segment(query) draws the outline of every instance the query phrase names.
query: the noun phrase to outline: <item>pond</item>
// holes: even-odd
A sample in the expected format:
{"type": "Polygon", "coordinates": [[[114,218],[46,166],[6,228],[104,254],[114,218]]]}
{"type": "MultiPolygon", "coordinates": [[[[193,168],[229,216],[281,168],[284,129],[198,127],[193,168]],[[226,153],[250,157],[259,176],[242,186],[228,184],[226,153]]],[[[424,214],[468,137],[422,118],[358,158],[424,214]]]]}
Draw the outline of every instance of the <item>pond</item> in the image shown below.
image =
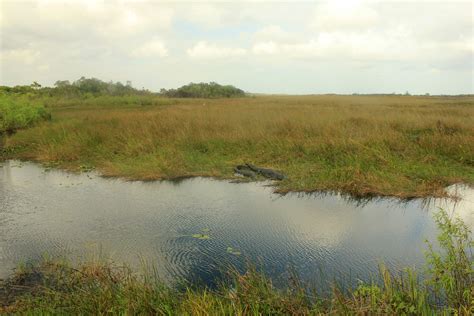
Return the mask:
{"type": "Polygon", "coordinates": [[[277,195],[264,183],[235,183],[204,178],[196,178],[179,181],[129,182],[118,179],[105,179],[94,173],[73,174],[57,170],[48,170],[34,163],[7,161],[0,168],[0,278],[8,277],[19,263],[33,262],[45,256],[65,256],[73,261],[86,260],[99,256],[140,269],[144,263],[155,267],[161,277],[169,282],[199,280],[212,287],[229,264],[243,271],[250,261],[260,267],[279,284],[285,284],[289,271],[295,271],[304,281],[319,286],[335,280],[342,284],[359,279],[369,279],[377,274],[379,263],[383,262],[395,272],[405,267],[413,267],[422,270],[424,262],[425,239],[435,240],[437,232],[431,213],[440,206],[455,212],[473,228],[474,190],[464,187],[454,187],[464,199],[456,203],[446,200],[413,200],[405,203],[395,199],[381,199],[369,201],[354,201],[337,194],[320,195],[300,194],[277,195]]]}

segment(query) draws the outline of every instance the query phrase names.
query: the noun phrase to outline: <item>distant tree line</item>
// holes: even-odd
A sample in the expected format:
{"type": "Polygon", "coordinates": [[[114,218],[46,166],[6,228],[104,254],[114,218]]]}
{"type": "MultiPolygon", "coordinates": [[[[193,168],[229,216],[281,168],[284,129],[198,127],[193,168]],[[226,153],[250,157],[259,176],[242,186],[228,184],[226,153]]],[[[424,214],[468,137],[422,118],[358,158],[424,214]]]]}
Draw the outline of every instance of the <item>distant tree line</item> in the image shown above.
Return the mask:
{"type": "Polygon", "coordinates": [[[221,85],[212,81],[211,83],[192,83],[188,84],[176,89],[161,89],[160,94],[168,97],[183,98],[223,98],[240,97],[245,96],[245,92],[231,85],[221,85]]]}
{"type": "Polygon", "coordinates": [[[88,78],[82,77],[75,81],[71,82],[68,80],[59,80],[55,82],[54,87],[43,87],[35,81],[30,85],[10,87],[4,86],[0,86],[0,91],[9,94],[37,94],[49,96],[87,96],[112,95],[117,96],[141,94],[150,94],[151,92],[144,90],[135,89],[129,80],[126,84],[119,82],[106,82],[96,78],[88,78]]]}
{"type": "MultiPolygon", "coordinates": [[[[133,87],[129,80],[124,84],[120,82],[106,82],[96,78],[88,78],[82,77],[72,82],[68,80],[59,80],[55,82],[54,87],[43,87],[35,81],[30,85],[17,86],[13,87],[4,86],[0,86],[0,93],[9,94],[60,97],[77,97],[100,96],[104,95],[113,96],[155,94],[147,90],[139,90],[133,87]]],[[[244,91],[231,85],[221,85],[214,82],[208,83],[191,83],[176,89],[161,89],[160,95],[175,98],[222,98],[241,97],[246,95],[244,91]]]]}
{"type": "Polygon", "coordinates": [[[89,78],[81,77],[81,78],[71,83],[67,80],[61,80],[57,81],[54,85],[57,92],[61,94],[85,94],[87,93],[95,95],[126,95],[146,93],[148,91],[142,90],[138,90],[133,87],[130,81],[128,81],[124,84],[120,82],[112,82],[114,81],[107,82],[94,78],[89,78]]]}

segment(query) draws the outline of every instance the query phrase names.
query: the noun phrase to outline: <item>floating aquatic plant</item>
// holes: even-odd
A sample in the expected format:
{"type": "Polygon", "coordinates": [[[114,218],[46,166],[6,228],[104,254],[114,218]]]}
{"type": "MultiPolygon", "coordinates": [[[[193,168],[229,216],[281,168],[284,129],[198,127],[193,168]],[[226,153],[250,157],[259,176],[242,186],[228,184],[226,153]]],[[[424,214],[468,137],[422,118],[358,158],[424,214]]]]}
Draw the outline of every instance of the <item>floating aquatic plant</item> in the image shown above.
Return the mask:
{"type": "Polygon", "coordinates": [[[231,247],[227,247],[227,253],[229,253],[235,255],[241,255],[241,252],[236,250],[235,249],[231,247]]]}
{"type": "Polygon", "coordinates": [[[195,238],[202,240],[207,240],[212,238],[208,235],[204,234],[193,234],[192,237],[195,238]]]}

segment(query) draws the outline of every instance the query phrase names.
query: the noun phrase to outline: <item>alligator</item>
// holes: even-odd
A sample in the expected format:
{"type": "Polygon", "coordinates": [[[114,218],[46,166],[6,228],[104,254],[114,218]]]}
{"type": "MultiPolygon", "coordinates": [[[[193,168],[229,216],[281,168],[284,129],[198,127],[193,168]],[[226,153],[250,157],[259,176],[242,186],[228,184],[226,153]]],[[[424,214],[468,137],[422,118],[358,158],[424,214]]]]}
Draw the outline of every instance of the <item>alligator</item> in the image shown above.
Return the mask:
{"type": "Polygon", "coordinates": [[[278,180],[283,180],[287,177],[281,173],[278,172],[271,169],[265,168],[261,168],[247,163],[246,166],[248,166],[250,170],[251,170],[267,178],[278,180]]]}
{"type": "Polygon", "coordinates": [[[283,180],[287,177],[281,173],[278,172],[271,169],[258,167],[251,164],[246,163],[245,165],[239,165],[234,168],[235,172],[244,176],[254,178],[258,175],[260,175],[266,178],[272,179],[275,180],[283,180]]]}
{"type": "Polygon", "coordinates": [[[257,175],[257,173],[252,170],[246,165],[237,165],[234,169],[235,173],[237,173],[242,175],[246,177],[255,178],[257,175]]]}

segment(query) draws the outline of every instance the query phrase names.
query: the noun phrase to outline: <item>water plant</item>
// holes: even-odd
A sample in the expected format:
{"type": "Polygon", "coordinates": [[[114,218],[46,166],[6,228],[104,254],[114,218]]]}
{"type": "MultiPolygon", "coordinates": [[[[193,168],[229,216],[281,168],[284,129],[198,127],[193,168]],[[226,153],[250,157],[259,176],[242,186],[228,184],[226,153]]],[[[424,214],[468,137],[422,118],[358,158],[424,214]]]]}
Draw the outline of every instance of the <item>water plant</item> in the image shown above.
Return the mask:
{"type": "Polygon", "coordinates": [[[232,247],[227,247],[226,252],[233,255],[241,255],[241,252],[237,250],[232,247]]]}
{"type": "Polygon", "coordinates": [[[205,234],[193,234],[192,237],[198,239],[203,240],[207,240],[212,238],[209,235],[205,234]]]}

